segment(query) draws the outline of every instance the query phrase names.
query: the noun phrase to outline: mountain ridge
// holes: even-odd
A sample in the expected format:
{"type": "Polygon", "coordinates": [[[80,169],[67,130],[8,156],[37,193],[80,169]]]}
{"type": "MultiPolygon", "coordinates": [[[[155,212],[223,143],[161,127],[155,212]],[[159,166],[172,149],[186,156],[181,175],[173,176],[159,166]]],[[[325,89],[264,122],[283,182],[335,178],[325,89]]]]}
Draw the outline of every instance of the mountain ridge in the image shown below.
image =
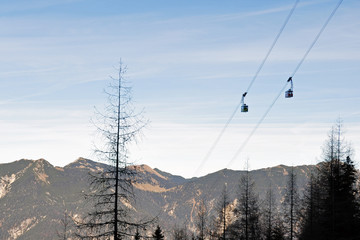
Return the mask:
{"type": "MultiPolygon", "coordinates": [[[[72,219],[81,219],[92,206],[91,202],[84,201],[84,194],[89,190],[89,172],[98,171],[110,166],[109,165],[84,158],[79,158],[63,167],[54,166],[44,159],[32,160],[23,159],[0,165],[0,239],[55,239],[56,231],[59,227],[64,211],[68,212],[72,219]]],[[[158,216],[160,225],[165,229],[171,229],[174,225],[181,226],[186,224],[189,229],[194,229],[194,221],[200,200],[204,199],[209,206],[208,217],[214,214],[214,207],[225,183],[230,194],[230,200],[234,202],[236,198],[236,191],[240,178],[244,171],[224,169],[200,177],[187,179],[143,164],[130,167],[137,173],[135,178],[134,190],[136,201],[131,207],[136,210],[135,219],[144,216],[158,216]]],[[[286,181],[287,173],[290,167],[283,165],[255,170],[250,172],[256,184],[256,190],[261,198],[270,182],[277,189],[276,198],[281,199],[286,181]]],[[[303,189],[313,165],[302,165],[294,168],[299,177],[299,188],[303,189]]]]}

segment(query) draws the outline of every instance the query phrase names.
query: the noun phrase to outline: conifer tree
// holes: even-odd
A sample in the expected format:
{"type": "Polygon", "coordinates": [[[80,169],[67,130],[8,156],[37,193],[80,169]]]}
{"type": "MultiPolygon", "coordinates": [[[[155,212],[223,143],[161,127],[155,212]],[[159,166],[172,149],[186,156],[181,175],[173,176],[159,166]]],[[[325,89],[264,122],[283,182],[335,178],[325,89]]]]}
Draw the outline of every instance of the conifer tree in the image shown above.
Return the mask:
{"type": "Polygon", "coordinates": [[[234,210],[234,214],[236,218],[230,227],[232,236],[234,238],[248,240],[255,240],[260,239],[262,233],[260,225],[260,215],[259,208],[258,197],[255,193],[255,184],[253,180],[250,175],[247,169],[245,173],[240,179],[239,186],[239,192],[238,203],[234,210]]]}
{"type": "Polygon", "coordinates": [[[312,214],[312,201],[307,201],[302,231],[300,239],[325,239],[329,240],[342,239],[358,239],[360,232],[360,214],[357,182],[358,184],[358,176],[353,161],[351,160],[352,150],[351,146],[344,140],[343,135],[342,124],[339,119],[336,124],[331,130],[328,138],[323,149],[323,162],[319,164],[319,170],[316,182],[311,183],[315,189],[314,192],[320,195],[314,195],[314,202],[319,204],[314,207],[316,214],[312,214]]]}
{"type": "Polygon", "coordinates": [[[318,168],[314,169],[316,170],[311,171],[309,181],[305,189],[302,200],[301,219],[302,219],[301,224],[301,229],[300,239],[315,239],[320,237],[321,233],[319,227],[320,206],[321,202],[322,190],[320,187],[318,168]]]}
{"type": "Polygon", "coordinates": [[[78,236],[82,239],[111,239],[118,240],[127,237],[134,236],[134,228],[143,227],[148,222],[136,223],[130,216],[130,210],[126,205],[130,205],[134,197],[132,186],[135,172],[129,168],[128,151],[128,144],[135,141],[137,136],[146,123],[143,119],[141,113],[136,113],[131,104],[131,88],[127,86],[124,77],[126,69],[120,61],[117,78],[113,78],[106,92],[108,97],[108,105],[103,112],[98,111],[96,116],[99,117],[95,123],[99,133],[98,141],[101,145],[97,147],[95,151],[98,156],[98,160],[108,163],[109,167],[92,174],[90,192],[87,197],[95,203],[94,207],[82,221],[78,223],[78,227],[79,231],[78,236]]]}
{"type": "Polygon", "coordinates": [[[160,240],[164,239],[164,234],[163,236],[162,230],[158,224],[157,227],[153,235],[152,234],[153,238],[153,239],[160,240]]]}

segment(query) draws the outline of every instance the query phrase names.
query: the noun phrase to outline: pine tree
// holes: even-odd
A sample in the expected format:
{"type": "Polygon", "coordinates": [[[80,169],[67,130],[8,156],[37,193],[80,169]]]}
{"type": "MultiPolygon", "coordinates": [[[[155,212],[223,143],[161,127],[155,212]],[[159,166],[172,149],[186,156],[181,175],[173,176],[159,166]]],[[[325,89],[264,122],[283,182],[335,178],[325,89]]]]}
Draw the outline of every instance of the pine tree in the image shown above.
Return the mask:
{"type": "Polygon", "coordinates": [[[359,203],[357,198],[358,192],[356,184],[358,178],[356,169],[353,162],[349,156],[347,156],[345,161],[340,165],[339,188],[338,193],[339,191],[339,204],[340,208],[337,217],[338,218],[336,230],[339,233],[335,236],[352,239],[356,236],[359,237],[360,218],[360,214],[359,203]]]}
{"type": "Polygon", "coordinates": [[[234,210],[234,215],[236,216],[236,220],[234,222],[230,227],[233,238],[248,240],[255,240],[260,239],[262,232],[260,226],[260,215],[259,210],[258,197],[255,193],[255,184],[250,175],[248,169],[245,174],[241,177],[239,185],[239,194],[238,203],[234,210]]]}
{"type": "Polygon", "coordinates": [[[300,239],[320,239],[321,233],[319,226],[319,219],[321,208],[320,209],[321,199],[322,194],[323,196],[322,190],[320,187],[320,183],[318,169],[317,167],[315,170],[311,171],[309,181],[305,189],[302,200],[301,219],[302,219],[301,224],[301,229],[300,239]]]}
{"type": "Polygon", "coordinates": [[[324,162],[319,164],[318,181],[314,183],[315,193],[320,194],[315,196],[315,204],[317,200],[319,204],[313,208],[316,209],[317,214],[311,214],[312,202],[307,201],[306,212],[304,219],[305,224],[303,225],[301,239],[325,239],[329,240],[342,239],[358,239],[360,232],[360,214],[357,184],[358,176],[353,162],[351,159],[352,150],[350,145],[346,143],[343,137],[342,123],[339,119],[337,123],[331,130],[327,141],[323,149],[323,154],[324,162]]]}
{"type": "Polygon", "coordinates": [[[153,239],[160,240],[164,239],[164,234],[163,236],[162,230],[158,224],[157,227],[153,235],[152,234],[153,239]]]}

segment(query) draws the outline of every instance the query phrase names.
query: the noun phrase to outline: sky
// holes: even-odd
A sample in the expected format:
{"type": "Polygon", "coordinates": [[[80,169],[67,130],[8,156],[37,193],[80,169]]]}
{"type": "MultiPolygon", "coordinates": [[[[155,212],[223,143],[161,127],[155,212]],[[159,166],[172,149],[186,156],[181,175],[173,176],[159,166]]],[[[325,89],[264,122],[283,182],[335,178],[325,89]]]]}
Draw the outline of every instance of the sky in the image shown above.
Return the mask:
{"type": "Polygon", "coordinates": [[[244,100],[249,107],[249,113],[237,112],[210,156],[205,157],[246,90],[294,4],[294,0],[215,1],[211,0],[186,1],[140,0],[136,1],[48,0],[21,0],[0,2],[0,164],[22,159],[35,159],[44,158],[54,165],[64,166],[80,157],[96,160],[93,145],[97,130],[90,121],[94,116],[94,107],[101,109],[106,103],[104,91],[112,76],[117,76],[116,68],[120,60],[127,66],[126,80],[131,82],[133,103],[139,111],[144,110],[144,116],[150,123],[143,131],[139,141],[129,147],[131,161],[186,177],[200,176],[225,168],[243,170],[247,160],[251,170],[279,165],[292,165],[314,164],[321,161],[322,147],[330,129],[339,117],[343,120],[345,136],[355,151],[354,160],[360,168],[360,80],[360,2],[356,0],[345,0],[339,8],[301,66],[293,77],[294,97],[285,100],[283,92],[258,127],[256,127],[294,70],[328,17],[338,3],[338,0],[301,0],[244,100]]]}

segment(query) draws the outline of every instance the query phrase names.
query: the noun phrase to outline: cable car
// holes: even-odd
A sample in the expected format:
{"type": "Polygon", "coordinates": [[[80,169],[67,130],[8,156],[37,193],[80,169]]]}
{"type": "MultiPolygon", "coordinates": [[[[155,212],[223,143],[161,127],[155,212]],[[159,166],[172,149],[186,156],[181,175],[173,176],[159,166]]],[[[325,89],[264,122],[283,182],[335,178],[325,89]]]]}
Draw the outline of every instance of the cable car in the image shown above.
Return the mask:
{"type": "Polygon", "coordinates": [[[242,112],[248,112],[248,104],[247,106],[244,102],[244,99],[247,94],[247,92],[245,92],[242,97],[241,104],[242,102],[241,111],[242,112]]]}
{"type": "Polygon", "coordinates": [[[286,81],[291,83],[291,88],[289,90],[285,91],[285,98],[292,98],[293,96],[293,86],[292,77],[291,77],[286,81]]]}
{"type": "Polygon", "coordinates": [[[248,112],[248,105],[244,104],[241,106],[241,112],[248,112]]]}
{"type": "Polygon", "coordinates": [[[285,94],[285,98],[292,98],[293,96],[293,90],[290,89],[286,91],[285,94]]]}

